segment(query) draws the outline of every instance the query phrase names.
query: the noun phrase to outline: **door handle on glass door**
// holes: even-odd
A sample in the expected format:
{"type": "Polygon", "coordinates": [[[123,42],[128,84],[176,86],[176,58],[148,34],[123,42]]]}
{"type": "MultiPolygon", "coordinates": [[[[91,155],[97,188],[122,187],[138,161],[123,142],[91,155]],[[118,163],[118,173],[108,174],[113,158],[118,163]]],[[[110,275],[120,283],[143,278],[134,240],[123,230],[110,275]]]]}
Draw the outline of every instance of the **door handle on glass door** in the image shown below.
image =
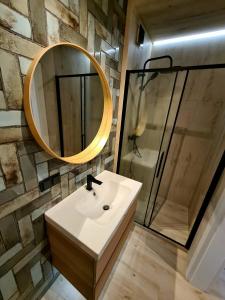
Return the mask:
{"type": "Polygon", "coordinates": [[[160,173],[162,163],[164,155],[164,150],[161,154],[158,168],[156,176],[157,179],[160,173]]]}

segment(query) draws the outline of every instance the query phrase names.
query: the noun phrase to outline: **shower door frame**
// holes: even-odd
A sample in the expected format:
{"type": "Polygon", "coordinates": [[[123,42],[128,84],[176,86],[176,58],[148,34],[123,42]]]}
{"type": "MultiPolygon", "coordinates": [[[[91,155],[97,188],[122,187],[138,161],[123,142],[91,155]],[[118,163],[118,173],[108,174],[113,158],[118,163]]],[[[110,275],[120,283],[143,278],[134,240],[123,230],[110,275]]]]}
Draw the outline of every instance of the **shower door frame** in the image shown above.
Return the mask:
{"type": "MultiPolygon", "coordinates": [[[[176,122],[179,112],[180,107],[182,102],[184,92],[189,73],[189,71],[193,70],[216,69],[225,69],[225,63],[223,64],[192,65],[188,66],[173,66],[165,68],[151,68],[147,69],[127,70],[126,74],[123,105],[121,123],[118,154],[117,166],[116,173],[119,174],[120,165],[122,148],[123,142],[123,137],[125,122],[127,103],[129,90],[130,76],[132,74],[142,73],[144,72],[149,73],[153,72],[166,73],[171,73],[176,72],[174,83],[175,87],[178,75],[180,71],[187,71],[185,78],[180,98],[178,105],[174,122],[171,134],[168,145],[166,156],[163,164],[159,166],[159,162],[161,156],[160,150],[157,160],[156,166],[152,183],[151,188],[152,189],[154,182],[156,173],[160,172],[160,177],[159,182],[152,209],[151,215],[152,215],[156,201],[157,196],[165,166],[167,157],[170,147],[171,142],[175,127],[176,122]]],[[[151,228],[150,227],[151,217],[148,225],[143,224],[142,226],[171,241],[189,250],[199,227],[203,217],[210,202],[222,174],[225,168],[225,152],[224,150],[219,163],[214,173],[210,184],[203,201],[190,232],[187,240],[185,245],[180,243],[173,239],[151,228]]],[[[148,205],[146,211],[145,220],[147,214],[150,201],[151,193],[151,189],[150,191],[148,205]]],[[[166,128],[168,116],[170,112],[171,103],[170,103],[166,120],[165,126],[166,128]]],[[[173,99],[173,95],[174,87],[171,96],[171,100],[173,99]]],[[[161,144],[164,138],[164,131],[163,133],[161,144]]]]}

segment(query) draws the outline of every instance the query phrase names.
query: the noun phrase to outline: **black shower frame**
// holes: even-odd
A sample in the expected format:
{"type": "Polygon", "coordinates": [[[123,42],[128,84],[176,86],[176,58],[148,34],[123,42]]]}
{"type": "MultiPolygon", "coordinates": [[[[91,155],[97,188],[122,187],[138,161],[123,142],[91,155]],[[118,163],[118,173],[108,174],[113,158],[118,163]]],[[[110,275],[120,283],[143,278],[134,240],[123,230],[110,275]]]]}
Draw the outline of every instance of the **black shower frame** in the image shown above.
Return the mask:
{"type": "MultiPolygon", "coordinates": [[[[177,120],[179,109],[181,104],[187,81],[189,71],[193,70],[216,69],[225,69],[225,63],[223,64],[194,65],[188,66],[172,66],[165,68],[155,68],[131,70],[127,70],[126,73],[123,107],[122,112],[121,127],[118,153],[117,168],[116,172],[119,174],[120,165],[124,131],[126,112],[127,104],[129,89],[130,75],[140,73],[147,73],[158,72],[163,74],[176,72],[176,76],[174,81],[174,85],[170,100],[169,109],[170,110],[171,101],[173,97],[173,93],[179,71],[187,71],[183,87],[181,96],[179,102],[177,111],[168,146],[167,151],[166,158],[162,166],[162,170],[158,170],[158,163],[160,158],[158,155],[155,171],[154,178],[157,170],[161,173],[160,179],[152,210],[153,212],[159,188],[161,182],[162,176],[166,162],[167,156],[170,146],[174,131],[175,125],[177,120]]],[[[180,243],[169,237],[155,230],[144,224],[142,225],[150,230],[163,237],[189,250],[199,227],[203,217],[209,204],[223,172],[225,167],[225,151],[224,151],[216,170],[214,174],[200,209],[190,232],[187,240],[185,245],[180,243]]]]}

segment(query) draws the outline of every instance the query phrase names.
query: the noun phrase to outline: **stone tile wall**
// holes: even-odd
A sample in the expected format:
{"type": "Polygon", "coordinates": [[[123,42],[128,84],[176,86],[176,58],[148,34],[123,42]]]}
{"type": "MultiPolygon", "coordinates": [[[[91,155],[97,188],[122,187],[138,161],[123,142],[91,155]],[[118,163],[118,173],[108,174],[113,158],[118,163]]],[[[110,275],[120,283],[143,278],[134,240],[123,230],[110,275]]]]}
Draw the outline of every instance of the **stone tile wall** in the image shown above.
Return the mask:
{"type": "Polygon", "coordinates": [[[117,118],[117,109],[120,81],[121,56],[124,36],[125,14],[125,1],[111,0],[0,0],[0,7],[0,299],[38,299],[57,275],[57,271],[51,266],[43,214],[47,209],[60,201],[84,183],[87,174],[91,173],[95,175],[105,169],[111,169],[114,157],[114,146],[117,118]],[[95,56],[104,70],[109,83],[113,99],[114,111],[112,130],[107,144],[101,154],[92,161],[83,165],[69,165],[50,157],[37,145],[31,135],[24,116],[23,107],[23,79],[34,56],[44,47],[60,41],[68,41],[82,46],[95,56]],[[38,186],[39,181],[58,172],[61,176],[61,182],[45,192],[41,193],[38,186]]]}

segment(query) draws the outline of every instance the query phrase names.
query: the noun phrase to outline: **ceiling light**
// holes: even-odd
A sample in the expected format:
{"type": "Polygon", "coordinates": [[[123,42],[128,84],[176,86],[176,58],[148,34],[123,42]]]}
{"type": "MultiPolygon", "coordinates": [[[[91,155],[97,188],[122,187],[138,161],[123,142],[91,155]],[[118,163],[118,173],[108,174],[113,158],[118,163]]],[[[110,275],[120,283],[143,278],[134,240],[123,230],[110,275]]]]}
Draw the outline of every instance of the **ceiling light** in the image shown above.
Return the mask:
{"type": "Polygon", "coordinates": [[[221,30],[213,31],[204,33],[200,33],[196,34],[188,35],[172,38],[165,39],[159,40],[154,41],[153,44],[154,46],[170,44],[183,42],[187,41],[191,41],[196,40],[210,38],[221,36],[225,36],[225,29],[223,29],[221,30]]]}

